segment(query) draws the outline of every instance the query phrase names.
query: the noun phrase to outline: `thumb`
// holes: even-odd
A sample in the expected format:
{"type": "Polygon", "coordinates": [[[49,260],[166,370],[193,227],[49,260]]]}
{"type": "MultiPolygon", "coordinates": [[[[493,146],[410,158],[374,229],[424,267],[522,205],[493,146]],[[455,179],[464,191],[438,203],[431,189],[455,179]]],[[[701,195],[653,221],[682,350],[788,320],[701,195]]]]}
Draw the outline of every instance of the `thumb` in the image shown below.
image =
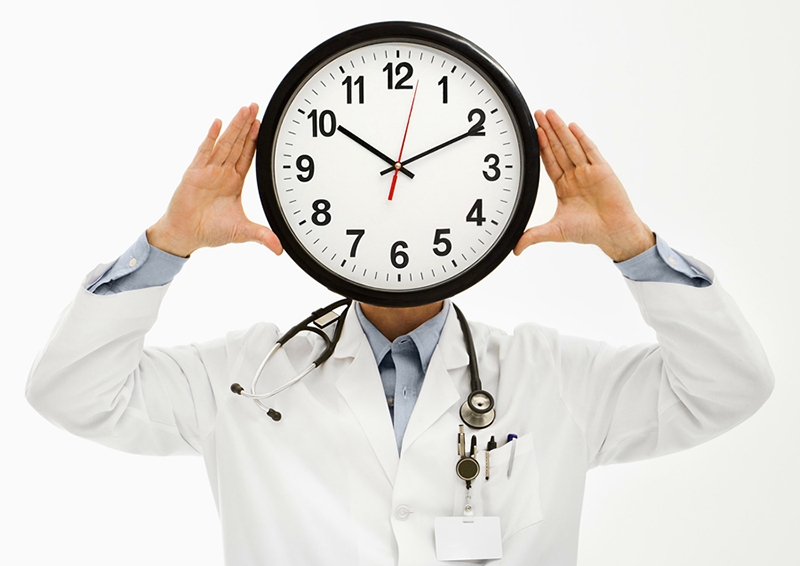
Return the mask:
{"type": "Polygon", "coordinates": [[[269,249],[277,255],[281,254],[283,250],[281,243],[275,234],[267,227],[249,221],[241,230],[241,242],[251,241],[260,243],[269,249]]]}
{"type": "Polygon", "coordinates": [[[514,254],[518,256],[529,246],[542,242],[560,242],[565,241],[561,230],[557,223],[552,220],[545,224],[530,228],[526,230],[513,250],[514,254]]]}

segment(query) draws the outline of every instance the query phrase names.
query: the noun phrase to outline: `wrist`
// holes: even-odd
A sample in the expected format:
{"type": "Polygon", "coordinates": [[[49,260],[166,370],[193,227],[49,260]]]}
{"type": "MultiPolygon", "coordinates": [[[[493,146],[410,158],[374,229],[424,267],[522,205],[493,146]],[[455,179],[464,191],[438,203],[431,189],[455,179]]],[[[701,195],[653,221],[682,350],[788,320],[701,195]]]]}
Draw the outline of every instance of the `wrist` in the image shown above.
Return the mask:
{"type": "Polygon", "coordinates": [[[173,231],[159,221],[146,230],[146,236],[148,243],[152,246],[172,255],[183,258],[188,258],[199,246],[194,246],[183,238],[176,236],[173,231]]]}
{"type": "Polygon", "coordinates": [[[624,234],[620,234],[613,238],[607,245],[602,247],[605,254],[617,263],[626,261],[643,253],[657,244],[655,235],[643,222],[640,227],[634,231],[624,234]]]}

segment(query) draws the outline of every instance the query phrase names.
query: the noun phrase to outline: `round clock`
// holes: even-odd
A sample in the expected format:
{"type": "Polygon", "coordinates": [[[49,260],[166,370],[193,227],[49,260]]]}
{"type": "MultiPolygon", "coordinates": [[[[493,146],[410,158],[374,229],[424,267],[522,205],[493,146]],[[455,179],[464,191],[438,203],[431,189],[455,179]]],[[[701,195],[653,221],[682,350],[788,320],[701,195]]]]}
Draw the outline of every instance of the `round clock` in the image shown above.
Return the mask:
{"type": "Polygon", "coordinates": [[[270,225],[289,255],[304,271],[336,293],[373,305],[405,307],[431,303],[457,294],[486,276],[510,253],[527,225],[536,197],[539,174],[538,141],[530,112],[518,88],[498,63],[473,43],[451,32],[420,23],[388,22],[358,27],[327,40],[299,61],[279,85],[263,116],[256,157],[257,178],[262,204],[270,225]]]}

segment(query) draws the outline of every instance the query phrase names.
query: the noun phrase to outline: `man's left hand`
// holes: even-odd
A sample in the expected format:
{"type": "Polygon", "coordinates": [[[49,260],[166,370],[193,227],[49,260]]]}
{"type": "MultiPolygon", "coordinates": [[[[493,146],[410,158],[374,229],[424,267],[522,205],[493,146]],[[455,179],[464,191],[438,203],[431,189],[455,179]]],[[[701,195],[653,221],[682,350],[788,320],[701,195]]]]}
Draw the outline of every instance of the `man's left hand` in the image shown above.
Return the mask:
{"type": "Polygon", "coordinates": [[[541,157],[546,170],[555,187],[558,202],[557,209],[552,219],[545,224],[527,229],[513,251],[517,256],[530,245],[541,242],[572,242],[597,245],[615,262],[625,261],[647,250],[656,243],[654,234],[636,214],[622,184],[596,147],[576,123],[567,126],[554,110],[543,111],[537,110],[534,115],[539,126],[537,130],[541,157]]]}

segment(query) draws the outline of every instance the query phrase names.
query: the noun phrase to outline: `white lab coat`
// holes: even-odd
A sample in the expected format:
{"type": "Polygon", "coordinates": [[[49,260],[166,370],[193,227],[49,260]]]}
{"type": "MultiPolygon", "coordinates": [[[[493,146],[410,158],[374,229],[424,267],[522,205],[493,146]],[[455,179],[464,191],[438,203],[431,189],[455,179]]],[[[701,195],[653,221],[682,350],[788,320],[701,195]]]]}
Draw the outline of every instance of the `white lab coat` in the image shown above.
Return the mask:
{"type": "MultiPolygon", "coordinates": [[[[109,266],[103,264],[90,273],[32,366],[26,392],[29,402],[50,421],[72,433],[123,451],[144,454],[202,454],[222,524],[226,565],[436,565],[433,518],[462,513],[465,486],[455,475],[459,407],[469,392],[468,358],[455,314],[448,316],[405,435],[400,458],[374,355],[351,308],[335,353],[322,367],[268,403],[284,415],[274,423],[253,402],[230,392],[233,381],[249,387],[254,371],[280,334],[275,325],[263,323],[210,342],[169,348],[143,348],[144,336],[152,326],[169,285],[103,296],[83,290],[109,266]]],[[[715,282],[707,288],[626,280],[647,324],[655,329],[660,343],[623,348],[567,336],[534,324],[522,324],[512,334],[470,322],[484,387],[496,397],[497,419],[490,428],[478,432],[480,465],[491,434],[501,443],[490,455],[491,477],[474,481],[473,501],[477,514],[501,517],[504,558],[494,564],[552,566],[575,565],[585,474],[594,466],[654,457],[695,446],[739,424],[761,407],[773,388],[773,376],[761,345],[731,298],[715,282]],[[510,432],[519,436],[512,478],[506,478],[510,447],[502,442],[510,432]]],[[[301,371],[322,348],[320,337],[302,333],[274,357],[259,384],[261,393],[273,389],[301,371]]],[[[711,269],[693,259],[694,264],[713,276],[711,269]]]]}

